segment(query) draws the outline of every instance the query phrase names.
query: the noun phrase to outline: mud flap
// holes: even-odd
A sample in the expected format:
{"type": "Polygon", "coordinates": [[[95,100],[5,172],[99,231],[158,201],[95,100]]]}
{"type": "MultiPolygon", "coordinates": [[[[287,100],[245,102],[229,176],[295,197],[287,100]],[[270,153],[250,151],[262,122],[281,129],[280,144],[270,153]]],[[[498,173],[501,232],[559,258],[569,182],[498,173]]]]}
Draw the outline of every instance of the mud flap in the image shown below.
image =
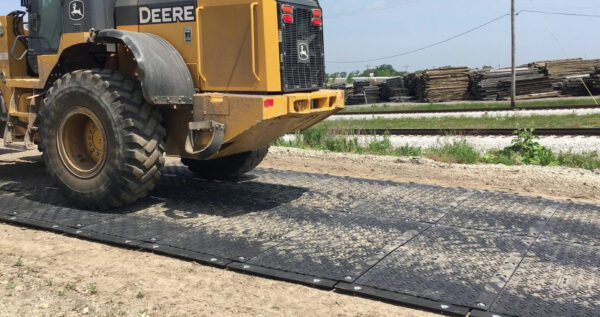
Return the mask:
{"type": "Polygon", "coordinates": [[[213,121],[203,121],[199,122],[193,122],[189,123],[189,133],[186,139],[185,149],[186,153],[193,156],[199,160],[205,160],[212,156],[218,152],[224,140],[225,128],[223,124],[213,121]],[[195,149],[197,145],[195,141],[197,134],[202,132],[208,132],[212,133],[211,140],[203,147],[199,150],[195,149]]]}
{"type": "Polygon", "coordinates": [[[139,70],[140,79],[144,96],[147,102],[154,105],[189,104],[193,103],[194,83],[191,74],[182,56],[169,42],[159,36],[153,34],[133,32],[121,30],[108,29],[99,31],[94,40],[99,43],[121,41],[130,49],[136,60],[139,70]]]}

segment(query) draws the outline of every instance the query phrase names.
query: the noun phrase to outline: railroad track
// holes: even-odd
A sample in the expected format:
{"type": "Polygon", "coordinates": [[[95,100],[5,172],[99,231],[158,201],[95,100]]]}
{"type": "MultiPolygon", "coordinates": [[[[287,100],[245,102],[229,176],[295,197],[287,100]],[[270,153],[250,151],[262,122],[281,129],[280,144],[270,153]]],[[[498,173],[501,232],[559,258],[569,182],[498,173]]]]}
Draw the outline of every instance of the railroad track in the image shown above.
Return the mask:
{"type": "MultiPolygon", "coordinates": [[[[449,135],[472,136],[513,136],[515,129],[356,129],[354,130],[331,130],[330,133],[336,135],[375,135],[380,136],[384,135],[397,136],[442,136],[449,135]]],[[[536,129],[533,134],[537,136],[600,136],[600,128],[561,128],[557,129],[536,129]]]]}
{"type": "Polygon", "coordinates": [[[341,112],[336,114],[336,116],[365,115],[380,115],[403,114],[413,114],[448,113],[460,113],[483,112],[519,111],[548,110],[572,110],[595,109],[600,109],[600,105],[575,105],[573,106],[557,106],[535,107],[521,107],[514,109],[509,107],[499,108],[486,108],[464,109],[449,109],[427,110],[412,110],[390,111],[382,111],[370,112],[366,111],[354,112],[341,112]]]}

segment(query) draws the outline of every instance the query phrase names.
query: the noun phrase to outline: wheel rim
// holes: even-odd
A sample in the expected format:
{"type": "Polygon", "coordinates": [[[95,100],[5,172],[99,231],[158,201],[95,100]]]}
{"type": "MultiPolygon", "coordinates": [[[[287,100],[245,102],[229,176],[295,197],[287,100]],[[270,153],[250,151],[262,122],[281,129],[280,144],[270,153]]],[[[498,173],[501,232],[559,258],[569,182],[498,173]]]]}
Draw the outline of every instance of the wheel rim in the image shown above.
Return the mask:
{"type": "Polygon", "coordinates": [[[104,128],[95,114],[87,108],[83,107],[76,107],[67,112],[61,119],[57,136],[57,142],[59,154],[62,161],[66,168],[74,175],[81,178],[90,178],[96,176],[103,167],[106,160],[106,134],[104,128]]]}

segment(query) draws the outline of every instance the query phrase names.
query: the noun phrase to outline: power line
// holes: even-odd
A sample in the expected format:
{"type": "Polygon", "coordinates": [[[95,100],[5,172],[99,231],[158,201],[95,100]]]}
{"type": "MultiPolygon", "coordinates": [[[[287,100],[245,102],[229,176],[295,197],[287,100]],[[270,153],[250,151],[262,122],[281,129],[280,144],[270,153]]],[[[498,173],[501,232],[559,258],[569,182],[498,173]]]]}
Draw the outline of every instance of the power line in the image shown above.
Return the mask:
{"type": "Polygon", "coordinates": [[[389,56],[378,58],[364,60],[348,61],[327,61],[327,63],[345,64],[360,63],[379,61],[398,57],[407,55],[428,49],[435,46],[442,44],[463,36],[478,30],[499,20],[511,15],[507,13],[500,16],[485,23],[470,29],[466,31],[443,40],[434,43],[417,49],[412,50],[389,56]]]}
{"type": "Polygon", "coordinates": [[[596,18],[600,18],[600,15],[586,14],[575,13],[559,12],[542,11],[536,10],[521,10],[516,14],[518,15],[521,13],[533,13],[540,14],[555,15],[568,16],[585,17],[596,18]]]}
{"type": "MultiPolygon", "coordinates": [[[[378,58],[364,60],[348,61],[327,61],[327,63],[344,64],[348,64],[370,62],[379,61],[393,58],[407,55],[428,49],[435,46],[440,45],[478,30],[503,18],[511,14],[505,14],[474,28],[468,30],[464,32],[443,40],[420,48],[397,54],[389,56],[378,58]]],[[[521,10],[517,12],[517,15],[524,13],[544,14],[551,15],[572,16],[581,17],[600,18],[600,15],[586,14],[575,13],[561,12],[557,12],[534,10],[521,10]]]]}

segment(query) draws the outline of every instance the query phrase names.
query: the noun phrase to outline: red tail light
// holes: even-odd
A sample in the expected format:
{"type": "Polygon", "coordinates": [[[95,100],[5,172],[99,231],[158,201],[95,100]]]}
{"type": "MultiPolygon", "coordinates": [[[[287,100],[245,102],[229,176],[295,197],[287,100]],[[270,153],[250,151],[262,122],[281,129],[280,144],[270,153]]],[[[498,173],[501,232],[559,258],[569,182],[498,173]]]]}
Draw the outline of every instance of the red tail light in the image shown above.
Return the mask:
{"type": "Polygon", "coordinates": [[[312,11],[313,17],[317,18],[321,18],[322,16],[322,10],[320,9],[313,9],[312,11]]]}
{"type": "Polygon", "coordinates": [[[293,7],[289,5],[282,5],[281,8],[282,13],[287,14],[292,14],[293,12],[293,7]]]}
{"type": "Polygon", "coordinates": [[[294,17],[291,15],[286,15],[288,14],[284,15],[283,15],[282,19],[284,23],[294,23],[294,17]]]}
{"type": "Polygon", "coordinates": [[[274,99],[267,99],[265,100],[264,101],[264,107],[266,108],[273,107],[274,105],[274,99]]]}
{"type": "Polygon", "coordinates": [[[312,24],[315,26],[322,26],[323,24],[323,23],[322,19],[318,18],[313,18],[312,20],[312,24]]]}

